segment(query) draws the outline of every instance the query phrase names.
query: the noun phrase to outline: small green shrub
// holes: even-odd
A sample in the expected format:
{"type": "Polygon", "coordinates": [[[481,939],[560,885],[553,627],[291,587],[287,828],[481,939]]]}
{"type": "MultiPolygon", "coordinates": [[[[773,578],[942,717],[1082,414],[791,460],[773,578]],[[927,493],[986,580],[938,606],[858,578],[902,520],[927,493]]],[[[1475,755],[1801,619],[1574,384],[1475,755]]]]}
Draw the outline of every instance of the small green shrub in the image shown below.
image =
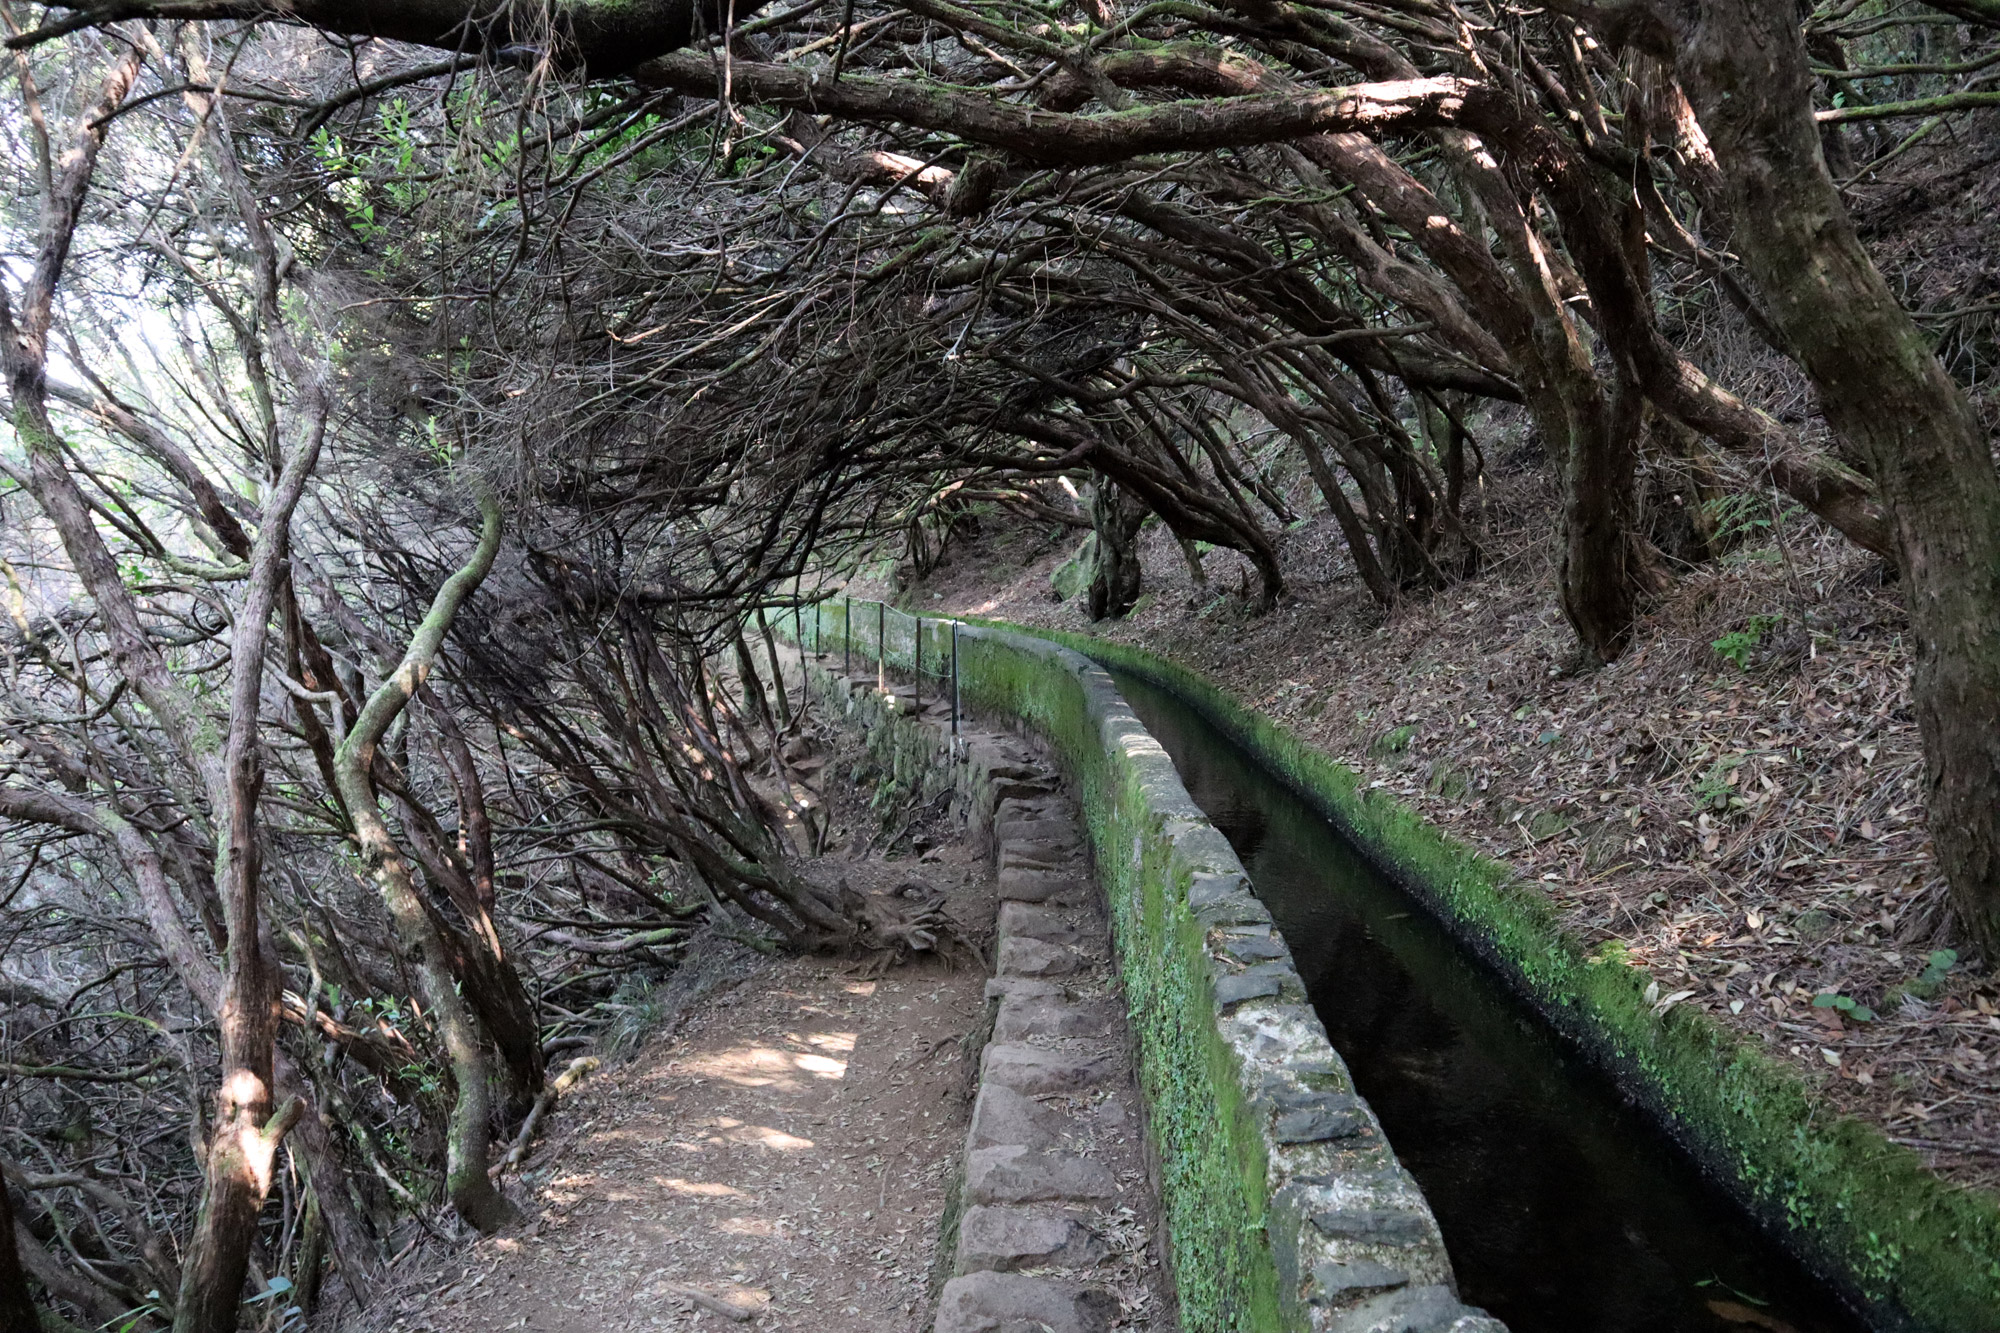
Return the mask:
{"type": "Polygon", "coordinates": [[[1415,728],[1406,724],[1392,729],[1381,736],[1370,746],[1370,753],[1376,757],[1386,757],[1403,753],[1408,750],[1415,735],[1415,728]]]}
{"type": "Polygon", "coordinates": [[[1701,502],[1702,511],[1714,528],[1716,544],[1724,546],[1734,545],[1751,536],[1768,531],[1771,527],[1771,520],[1762,497],[1756,494],[1736,493],[1701,502]]]}
{"type": "Polygon", "coordinates": [[[1729,776],[1744,762],[1742,756],[1726,756],[1712,764],[1694,784],[1693,807],[1697,813],[1712,811],[1721,814],[1744,804],[1736,795],[1729,776]]]}
{"type": "Polygon", "coordinates": [[[1744,629],[1728,632],[1712,642],[1711,646],[1718,656],[1732,663],[1740,670],[1748,670],[1749,655],[1762,644],[1769,633],[1784,621],[1784,616],[1775,614],[1759,614],[1751,617],[1744,629]]]}
{"type": "Polygon", "coordinates": [[[1917,976],[1891,989],[1882,999],[1885,1008],[1897,1005],[1906,997],[1924,1001],[1932,1000],[1942,988],[1948,973],[1958,960],[1957,951],[1950,949],[1938,949],[1929,954],[1925,966],[1917,976]]]}
{"type": "Polygon", "coordinates": [[[1829,992],[1816,995],[1812,1002],[1813,1007],[1833,1009],[1860,1022],[1871,1022],[1877,1015],[1873,1009],[1860,1004],[1849,996],[1829,992]]]}

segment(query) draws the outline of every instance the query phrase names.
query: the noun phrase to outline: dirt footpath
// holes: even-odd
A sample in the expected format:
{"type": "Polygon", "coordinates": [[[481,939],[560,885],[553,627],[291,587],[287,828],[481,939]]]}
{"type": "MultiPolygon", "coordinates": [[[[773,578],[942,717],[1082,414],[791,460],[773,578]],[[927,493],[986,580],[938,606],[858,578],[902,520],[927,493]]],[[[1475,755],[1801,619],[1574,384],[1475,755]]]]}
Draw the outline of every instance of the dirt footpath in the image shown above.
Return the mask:
{"type": "MultiPolygon", "coordinates": [[[[518,1329],[547,1333],[596,1333],[600,1330],[719,1329],[754,1319],[756,1328],[835,1333],[917,1330],[928,1326],[931,1283],[949,1184],[960,1163],[968,1116],[965,1038],[984,1019],[983,974],[924,961],[871,980],[823,959],[758,960],[734,985],[706,1000],[674,1039],[654,1043],[570,1102],[525,1176],[528,1226],[470,1248],[463,1276],[434,1296],[411,1298],[382,1328],[441,1333],[518,1329]]],[[[950,893],[952,914],[989,932],[993,911],[989,870],[955,846],[941,863],[843,868],[854,877],[916,869],[950,893]]]]}

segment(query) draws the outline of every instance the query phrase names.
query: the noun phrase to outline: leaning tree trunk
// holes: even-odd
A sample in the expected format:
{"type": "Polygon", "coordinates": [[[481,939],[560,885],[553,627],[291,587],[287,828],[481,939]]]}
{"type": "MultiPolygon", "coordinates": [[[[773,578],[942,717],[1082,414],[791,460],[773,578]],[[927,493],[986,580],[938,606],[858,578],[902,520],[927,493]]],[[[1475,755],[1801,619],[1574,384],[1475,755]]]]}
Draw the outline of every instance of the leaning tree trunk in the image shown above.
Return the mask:
{"type": "Polygon", "coordinates": [[[303,1169],[308,1187],[313,1191],[331,1254],[340,1271],[347,1294],[359,1307],[366,1308],[372,1301],[384,1275],[381,1255],[369,1227],[348,1191],[348,1168],[335,1144],[317,1103],[319,1099],[308,1080],[280,1047],[274,1064],[280,1098],[297,1098],[305,1109],[287,1139],[286,1147],[303,1169]]]}
{"type": "Polygon", "coordinates": [[[447,1137],[447,1192],[461,1218],[485,1234],[497,1230],[515,1218],[515,1209],[494,1186],[487,1172],[492,1096],[485,1046],[469,1004],[459,990],[442,941],[415,886],[412,869],[381,816],[371,771],[378,742],[430,672],[458,609],[489,572],[498,549],[502,522],[496,498],[481,488],[482,533],[473,556],[440,589],[398,667],[369,698],[334,759],[341,795],[353,823],[362,859],[389,912],[401,946],[414,957],[430,1009],[451,1062],[456,1094],[447,1137]]]}
{"type": "Polygon", "coordinates": [[[1947,373],[1864,249],[1825,166],[1810,101],[1811,76],[1795,9],[1738,0],[1707,0],[1683,10],[1661,7],[1662,36],[1711,142],[1732,214],[1732,243],[1763,292],[1770,313],[1818,390],[1828,422],[1867,461],[1892,524],[1917,650],[1912,694],[1925,747],[1930,829],[1958,919],[1990,960],[2000,958],[2000,476],[1968,399],[1947,373]]]}
{"type": "Polygon", "coordinates": [[[1397,600],[1397,588],[1379,561],[1368,529],[1349,501],[1315,436],[1307,427],[1291,428],[1291,437],[1307,464],[1308,470],[1341,531],[1359,575],[1378,605],[1386,609],[1394,606],[1397,600]]]}
{"type": "Polygon", "coordinates": [[[431,714],[438,721],[448,768],[460,790],[462,848],[455,859],[446,834],[428,808],[403,786],[394,790],[409,845],[432,885],[441,888],[463,922],[463,930],[448,922],[437,903],[424,899],[425,914],[445,960],[483,1031],[499,1052],[506,1077],[506,1110],[511,1116],[525,1116],[542,1089],[545,1071],[537,1013],[517,970],[504,952],[493,918],[493,872],[489,830],[471,756],[441,702],[430,696],[431,714]]]}

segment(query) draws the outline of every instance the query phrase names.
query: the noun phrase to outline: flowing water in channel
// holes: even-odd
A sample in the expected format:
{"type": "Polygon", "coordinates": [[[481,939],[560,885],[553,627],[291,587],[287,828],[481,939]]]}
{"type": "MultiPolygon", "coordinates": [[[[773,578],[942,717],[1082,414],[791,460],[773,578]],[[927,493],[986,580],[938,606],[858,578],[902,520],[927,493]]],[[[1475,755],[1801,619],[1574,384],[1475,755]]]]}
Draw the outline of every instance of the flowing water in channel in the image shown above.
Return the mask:
{"type": "Polygon", "coordinates": [[[1585,1061],[1407,896],[1372,870],[1325,820],[1175,696],[1116,672],[1127,699],[1171,755],[1190,794],[1231,842],[1286,937],[1317,1012],[1404,1164],[1422,1185],[1439,1220],[1466,1301],[1487,1308],[1518,1333],[1786,1333],[1852,1333],[1867,1327],[1771,1240],[1585,1061]]]}

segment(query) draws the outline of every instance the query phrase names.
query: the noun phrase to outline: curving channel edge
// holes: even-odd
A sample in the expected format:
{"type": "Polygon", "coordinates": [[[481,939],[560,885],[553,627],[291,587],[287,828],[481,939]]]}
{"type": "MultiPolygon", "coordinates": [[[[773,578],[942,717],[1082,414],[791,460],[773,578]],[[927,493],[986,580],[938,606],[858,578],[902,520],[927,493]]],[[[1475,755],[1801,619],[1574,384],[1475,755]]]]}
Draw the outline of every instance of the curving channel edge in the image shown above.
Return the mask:
{"type": "Polygon", "coordinates": [[[820,607],[809,638],[818,651],[942,664],[955,651],[965,704],[1023,722],[1046,739],[1076,784],[1100,884],[1106,893],[1160,1176],[1162,1209],[1183,1323],[1188,1330],[1301,1329],[1342,1333],[1391,1328],[1419,1333],[1504,1333],[1500,1321],[1460,1302],[1438,1225],[1416,1182],[1402,1166],[1311,1007],[1288,947],[1252,888],[1235,851],[1189,796],[1165,748],[1147,730],[1106,671],[1070,649],[1025,634],[938,620],[898,626],[895,644],[872,607],[850,642],[847,609],[820,607]]]}
{"type": "MultiPolygon", "coordinates": [[[[1106,770],[1086,797],[1086,810],[1116,804],[1115,818],[1089,817],[1100,877],[1111,897],[1114,932],[1142,1045],[1141,1064],[1153,1094],[1144,1007],[1165,1000],[1160,984],[1132,986],[1133,973],[1160,972],[1160,949],[1184,949],[1192,992],[1175,1009],[1204,1007],[1235,1096],[1217,1098],[1218,1111],[1234,1100],[1261,1142],[1263,1224],[1285,1324],[1319,1330],[1391,1327],[1495,1333],[1505,1326],[1456,1299],[1450,1264],[1436,1222],[1417,1184],[1403,1168],[1309,1004],[1288,946],[1256,896],[1234,850],[1188,794],[1165,748],[1144,727],[1107,672],[1069,649],[1006,631],[965,627],[960,640],[1046,662],[1075,678],[1083,714],[1106,770]],[[1110,843],[1113,825],[1132,838],[1110,843]]],[[[1046,729],[1067,764],[1085,767],[1063,742],[1075,727],[1046,729]]],[[[1165,1138],[1164,1107],[1151,1098],[1155,1136],[1165,1138]]],[[[1185,1309],[1189,1275],[1176,1264],[1185,1309]]],[[[974,669],[965,678],[984,684],[989,672],[974,669]]]]}

